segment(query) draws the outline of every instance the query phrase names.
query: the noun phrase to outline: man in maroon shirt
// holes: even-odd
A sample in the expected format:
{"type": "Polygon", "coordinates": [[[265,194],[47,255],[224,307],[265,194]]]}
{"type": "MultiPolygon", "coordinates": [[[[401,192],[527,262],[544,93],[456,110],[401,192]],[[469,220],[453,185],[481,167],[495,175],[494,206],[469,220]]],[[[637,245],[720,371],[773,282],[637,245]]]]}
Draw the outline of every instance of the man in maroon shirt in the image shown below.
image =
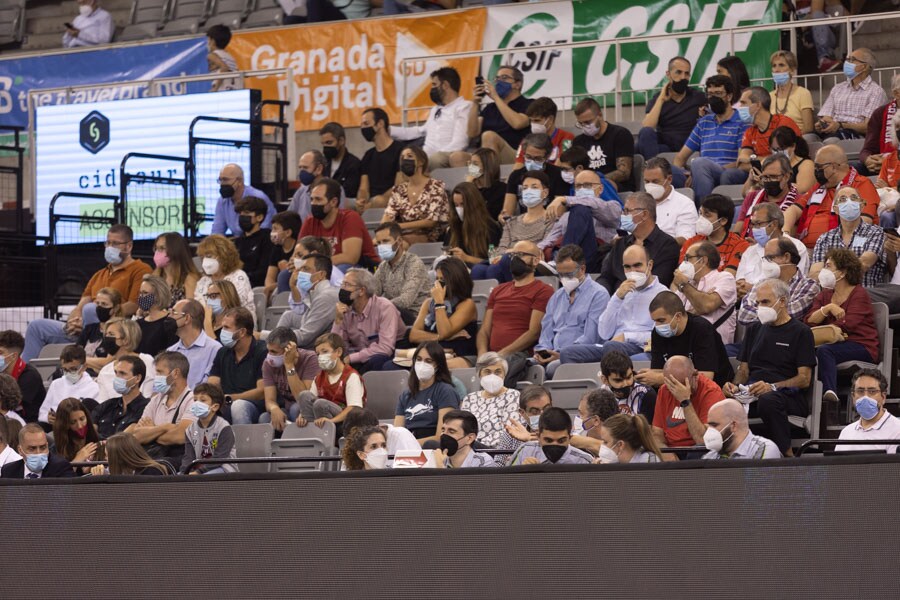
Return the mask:
{"type": "Polygon", "coordinates": [[[486,311],[476,341],[479,356],[488,351],[496,351],[509,362],[505,385],[513,388],[525,369],[526,361],[541,332],[541,322],[553,290],[547,285],[535,279],[534,272],[542,254],[534,242],[520,241],[515,244],[509,254],[511,258],[510,265],[513,281],[496,286],[490,294],[486,311]]]}
{"type": "Polygon", "coordinates": [[[328,178],[320,178],[311,185],[311,211],[312,217],[304,222],[300,231],[300,237],[312,236],[325,238],[332,246],[332,264],[343,272],[352,267],[358,266],[368,269],[378,264],[379,260],[370,235],[359,213],[353,210],[339,208],[341,197],[341,186],[336,180],[328,178]]]}

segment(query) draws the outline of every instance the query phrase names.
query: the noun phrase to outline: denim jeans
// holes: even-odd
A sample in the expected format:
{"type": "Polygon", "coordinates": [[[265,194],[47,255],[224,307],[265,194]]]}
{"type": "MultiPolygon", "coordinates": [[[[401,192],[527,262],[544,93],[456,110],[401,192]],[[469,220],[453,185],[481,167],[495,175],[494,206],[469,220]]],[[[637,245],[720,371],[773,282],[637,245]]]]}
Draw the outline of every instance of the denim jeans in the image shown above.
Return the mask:
{"type": "MultiPolygon", "coordinates": [[[[244,424],[267,423],[271,423],[271,415],[265,410],[265,401],[251,401],[240,399],[232,401],[231,408],[231,422],[233,425],[244,424]]],[[[295,421],[299,413],[299,405],[295,402],[285,411],[290,421],[295,421]]]]}
{"type": "MultiPolygon", "coordinates": [[[[837,44],[834,27],[830,25],[820,25],[812,27],[812,35],[818,60],[820,61],[824,58],[833,58],[835,49],[837,44]]],[[[823,19],[829,16],[824,11],[816,11],[812,13],[813,19],[823,19]]]]}
{"type": "Polygon", "coordinates": [[[581,363],[600,362],[605,354],[612,351],[617,351],[629,356],[639,354],[643,352],[643,347],[635,343],[627,342],[609,341],[601,345],[589,344],[583,344],[573,345],[562,349],[560,353],[560,361],[562,364],[573,363],[581,363]]]}
{"type": "Polygon", "coordinates": [[[639,130],[637,143],[635,149],[635,154],[641,154],[645,160],[656,157],[659,153],[676,151],[679,149],[673,150],[663,143],[659,142],[659,137],[656,129],[648,127],[644,127],[639,130]]]}
{"type": "Polygon", "coordinates": [[[500,283],[505,283],[511,281],[512,277],[509,266],[511,259],[509,254],[504,254],[496,264],[491,264],[488,262],[484,262],[474,265],[471,270],[471,276],[473,280],[495,279],[500,283]]]}
{"type": "Polygon", "coordinates": [[[859,361],[872,362],[873,360],[868,351],[863,345],[853,341],[845,341],[838,343],[821,345],[816,350],[819,379],[823,385],[823,393],[829,391],[837,392],[837,377],[836,364],[848,361],[859,361]]]}
{"type": "MultiPolygon", "coordinates": [[[[691,162],[692,189],[694,190],[695,202],[698,206],[706,196],[712,193],[713,189],[719,185],[730,185],[743,184],[749,174],[738,168],[732,168],[726,169],[721,165],[707,158],[699,157],[691,162]]],[[[675,173],[685,174],[683,170],[673,165],[673,184],[675,184],[675,173]]]]}

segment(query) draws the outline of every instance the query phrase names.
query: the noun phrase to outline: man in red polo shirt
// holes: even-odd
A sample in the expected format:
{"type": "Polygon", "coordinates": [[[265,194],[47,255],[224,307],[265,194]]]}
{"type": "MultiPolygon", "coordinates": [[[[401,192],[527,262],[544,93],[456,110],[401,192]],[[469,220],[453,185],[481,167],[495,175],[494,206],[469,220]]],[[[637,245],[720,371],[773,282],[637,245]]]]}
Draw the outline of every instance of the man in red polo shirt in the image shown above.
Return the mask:
{"type": "Polygon", "coordinates": [[[798,126],[791,118],[785,115],[774,114],[770,113],[771,103],[770,92],[763,87],[755,86],[744,91],[741,97],[739,110],[742,120],[749,125],[744,134],[738,159],[739,166],[748,173],[751,168],[751,156],[755,155],[760,162],[771,153],[769,139],[772,133],[779,127],[786,126],[793,130],[798,137],[802,136],[798,126]]]}
{"type": "Polygon", "coordinates": [[[336,180],[328,178],[318,178],[310,188],[312,218],[307,219],[301,226],[300,237],[312,236],[322,237],[332,245],[332,264],[343,272],[352,267],[358,266],[369,269],[380,262],[371,238],[360,214],[353,210],[339,208],[341,197],[341,186],[336,180]]]}
{"type": "Polygon", "coordinates": [[[817,152],[815,160],[815,173],[818,185],[797,199],[794,205],[785,210],[784,232],[802,241],[809,249],[813,249],[818,238],[826,232],[837,227],[839,221],[838,216],[833,210],[833,201],[836,188],[848,185],[856,189],[859,195],[865,202],[862,212],[862,219],[869,224],[878,224],[877,210],[879,203],[879,197],[875,188],[869,179],[859,174],[848,162],[846,155],[838,145],[826,145],[817,152]]]}

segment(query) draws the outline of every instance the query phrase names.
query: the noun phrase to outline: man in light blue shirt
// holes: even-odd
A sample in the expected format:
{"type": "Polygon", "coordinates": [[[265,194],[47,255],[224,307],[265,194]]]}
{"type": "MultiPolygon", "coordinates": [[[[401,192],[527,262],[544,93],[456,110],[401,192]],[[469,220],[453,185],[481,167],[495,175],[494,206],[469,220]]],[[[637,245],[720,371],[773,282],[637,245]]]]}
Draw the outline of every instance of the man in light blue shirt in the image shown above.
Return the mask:
{"type": "Polygon", "coordinates": [[[544,367],[550,379],[559,364],[559,351],[574,344],[584,344],[586,339],[593,339],[596,325],[609,300],[609,292],[586,274],[585,256],[581,247],[569,244],[561,248],[557,255],[556,266],[562,287],[555,292],[548,303],[547,309],[541,323],[541,335],[535,347],[534,359],[544,367]]]}
{"type": "Polygon", "coordinates": [[[540,415],[537,441],[530,441],[520,446],[513,456],[510,466],[523,465],[533,465],[553,463],[558,464],[589,464],[593,461],[593,457],[585,451],[577,449],[570,444],[571,439],[572,419],[565,410],[555,407],[549,407],[540,415]]]}
{"type": "Polygon", "coordinates": [[[256,197],[265,201],[267,205],[267,213],[260,229],[271,229],[271,223],[276,211],[272,202],[265,193],[245,183],[243,170],[237,164],[227,164],[223,168],[218,179],[220,186],[220,196],[216,203],[214,219],[211,230],[212,234],[230,235],[237,238],[244,234],[240,226],[239,214],[234,210],[238,201],[245,197],[256,197]]]}
{"type": "MultiPolygon", "coordinates": [[[[217,352],[222,346],[218,341],[209,338],[203,330],[203,326],[205,315],[205,309],[198,301],[185,299],[176,303],[171,312],[171,316],[176,322],[179,341],[167,350],[182,353],[191,365],[187,377],[188,387],[192,389],[202,383],[206,382],[217,352]]],[[[213,298],[208,298],[209,306],[216,305],[213,298]]]]}
{"type": "MultiPolygon", "coordinates": [[[[288,210],[297,212],[305,223],[312,215],[311,194],[313,185],[319,178],[327,176],[326,169],[328,162],[323,153],[317,150],[311,150],[302,154],[298,160],[298,177],[300,185],[291,200],[288,210]]],[[[341,186],[339,208],[348,208],[344,190],[341,186]]]]}
{"type": "Polygon", "coordinates": [[[599,319],[595,337],[591,339],[585,339],[583,343],[564,348],[560,354],[561,363],[578,363],[599,362],[607,352],[616,351],[632,356],[643,353],[644,347],[649,340],[654,324],[650,316],[649,305],[656,295],[667,289],[652,274],[653,263],[643,246],[631,245],[623,252],[623,267],[626,278],[610,299],[603,313],[599,319]]]}

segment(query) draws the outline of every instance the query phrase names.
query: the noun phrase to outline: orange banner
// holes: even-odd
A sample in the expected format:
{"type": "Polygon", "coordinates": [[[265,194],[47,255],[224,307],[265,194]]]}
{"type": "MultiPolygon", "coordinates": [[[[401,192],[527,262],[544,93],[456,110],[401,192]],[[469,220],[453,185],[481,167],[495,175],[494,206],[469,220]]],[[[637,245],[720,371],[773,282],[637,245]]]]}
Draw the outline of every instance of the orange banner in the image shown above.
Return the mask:
{"type": "MultiPolygon", "coordinates": [[[[400,123],[404,92],[400,61],[407,58],[481,49],[487,13],[484,7],[462,11],[385,19],[345,21],[261,31],[236,31],[228,47],[241,71],[291,67],[294,77],[293,89],[273,77],[247,79],[246,87],[262,89],[264,99],[293,100],[296,131],[315,130],[331,120],[348,126],[359,125],[363,110],[372,107],[382,107],[394,123],[400,123]]],[[[429,106],[430,73],[447,64],[441,60],[427,60],[408,64],[406,87],[407,106],[429,106]]],[[[471,97],[479,64],[477,58],[452,62],[462,78],[462,95],[471,97]]]]}

